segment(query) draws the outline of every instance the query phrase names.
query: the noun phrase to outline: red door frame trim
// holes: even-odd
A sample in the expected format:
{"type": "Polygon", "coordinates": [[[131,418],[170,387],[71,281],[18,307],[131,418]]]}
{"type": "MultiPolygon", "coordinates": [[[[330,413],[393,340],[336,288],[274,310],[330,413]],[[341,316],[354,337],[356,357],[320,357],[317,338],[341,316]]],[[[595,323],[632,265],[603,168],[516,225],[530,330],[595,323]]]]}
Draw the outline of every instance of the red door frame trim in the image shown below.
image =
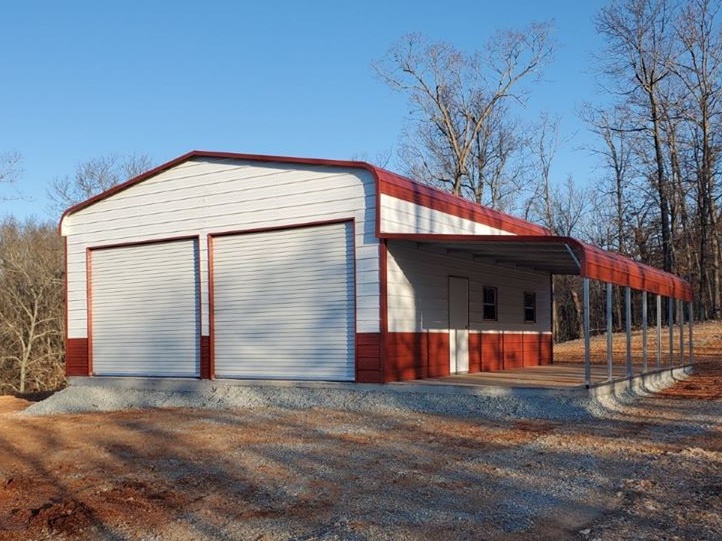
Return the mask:
{"type": "Polygon", "coordinates": [[[87,356],[87,361],[88,365],[87,374],[89,376],[93,375],[93,352],[92,313],[92,249],[86,247],[86,322],[87,344],[88,349],[87,356]]]}

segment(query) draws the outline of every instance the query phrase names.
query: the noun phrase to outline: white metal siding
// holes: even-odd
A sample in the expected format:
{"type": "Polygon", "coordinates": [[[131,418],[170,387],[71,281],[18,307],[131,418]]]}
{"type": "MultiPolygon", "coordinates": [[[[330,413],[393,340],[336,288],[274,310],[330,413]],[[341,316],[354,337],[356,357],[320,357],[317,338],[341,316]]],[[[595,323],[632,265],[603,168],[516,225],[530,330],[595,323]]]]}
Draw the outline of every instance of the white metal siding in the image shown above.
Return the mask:
{"type": "Polygon", "coordinates": [[[385,194],[381,194],[380,198],[381,218],[380,230],[385,233],[456,234],[497,235],[508,235],[512,233],[497,228],[426,207],[385,194]]]}
{"type": "Polygon", "coordinates": [[[86,338],[86,247],[199,235],[201,239],[198,256],[200,266],[202,334],[209,335],[208,306],[208,259],[206,235],[228,231],[282,227],[322,221],[353,219],[355,223],[355,236],[357,311],[356,323],[358,332],[379,332],[379,289],[378,240],[375,236],[375,181],[372,173],[361,169],[311,165],[252,162],[240,160],[204,158],[189,160],[65,218],[61,226],[67,239],[68,291],[68,337],[86,338]]]}
{"type": "Polygon", "coordinates": [[[446,330],[449,321],[448,308],[448,277],[452,275],[469,277],[469,323],[471,331],[487,331],[546,332],[551,330],[551,298],[549,273],[534,272],[476,262],[468,258],[452,256],[417,248],[415,243],[393,241],[388,244],[388,318],[389,330],[393,332],[418,332],[424,330],[446,330]],[[498,321],[483,321],[483,290],[484,286],[498,287],[498,321]],[[537,321],[533,323],[524,323],[523,291],[536,291],[537,311],[537,321]]]}
{"type": "Polygon", "coordinates": [[[215,374],[219,377],[354,380],[354,293],[353,228],[350,223],[334,224],[218,237],[213,240],[213,289],[215,374]]]}
{"type": "Polygon", "coordinates": [[[197,246],[197,241],[188,240],[94,250],[91,257],[92,341],[92,356],[93,372],[98,375],[190,376],[199,376],[199,339],[200,327],[197,246]]]}

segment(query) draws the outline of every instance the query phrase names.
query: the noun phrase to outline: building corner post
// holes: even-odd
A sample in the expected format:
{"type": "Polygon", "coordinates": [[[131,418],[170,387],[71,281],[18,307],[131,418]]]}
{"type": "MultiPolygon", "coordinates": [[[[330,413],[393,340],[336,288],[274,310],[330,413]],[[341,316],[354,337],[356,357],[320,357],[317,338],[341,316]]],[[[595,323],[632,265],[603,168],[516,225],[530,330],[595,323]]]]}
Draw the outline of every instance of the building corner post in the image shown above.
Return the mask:
{"type": "Polygon", "coordinates": [[[591,387],[591,369],[590,346],[590,285],[588,277],[583,277],[583,311],[584,343],[585,353],[584,351],[585,363],[585,384],[588,388],[591,387]]]}

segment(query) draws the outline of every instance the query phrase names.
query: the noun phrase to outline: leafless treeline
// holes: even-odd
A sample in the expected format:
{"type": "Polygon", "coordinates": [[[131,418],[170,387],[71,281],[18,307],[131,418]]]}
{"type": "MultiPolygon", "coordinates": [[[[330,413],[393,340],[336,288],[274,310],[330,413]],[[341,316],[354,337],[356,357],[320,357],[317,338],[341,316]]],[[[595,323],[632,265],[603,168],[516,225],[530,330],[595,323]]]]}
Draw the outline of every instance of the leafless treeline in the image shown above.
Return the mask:
{"type": "Polygon", "coordinates": [[[0,393],[9,392],[23,393],[56,388],[64,383],[63,356],[63,267],[63,252],[60,238],[55,227],[49,224],[39,224],[32,221],[20,223],[12,218],[0,223],[0,393]]]}
{"type": "MultiPolygon", "coordinates": [[[[0,222],[0,394],[9,392],[24,393],[56,389],[64,384],[64,253],[56,222],[19,221],[11,217],[0,222]]],[[[50,187],[49,196],[52,202],[49,212],[57,217],[66,208],[150,168],[152,163],[147,155],[106,155],[80,164],[73,176],[57,178],[50,187]]],[[[0,181],[11,181],[17,174],[20,158],[15,154],[0,155],[0,181]]]]}
{"type": "MultiPolygon", "coordinates": [[[[594,65],[605,102],[584,104],[580,113],[597,137],[598,144],[588,150],[597,154],[600,167],[592,185],[549,177],[558,144],[558,120],[545,115],[535,123],[522,124],[513,109],[526,100],[530,87],[556,52],[550,24],[534,24],[522,30],[499,33],[478,53],[468,53],[412,34],[399,41],[375,66],[378,75],[393,88],[407,94],[413,107],[401,154],[411,174],[492,207],[521,215],[551,229],[555,234],[575,236],[687,278],[695,288],[695,315],[698,319],[719,318],[722,303],[720,199],[722,195],[722,27],[719,0],[614,0],[600,10],[594,22],[605,44],[594,65]]],[[[578,282],[568,277],[556,280],[556,314],[558,337],[568,338],[578,335],[578,282]]]]}
{"type": "Polygon", "coordinates": [[[601,187],[600,196],[604,202],[597,238],[591,240],[688,278],[695,286],[697,318],[720,318],[721,289],[720,278],[720,217],[719,199],[722,195],[721,165],[722,123],[722,40],[719,2],[715,0],[688,0],[684,3],[665,0],[629,0],[604,7],[597,18],[597,28],[607,43],[601,74],[616,100],[602,107],[588,106],[585,116],[603,143],[599,152],[609,173],[601,187]]]}

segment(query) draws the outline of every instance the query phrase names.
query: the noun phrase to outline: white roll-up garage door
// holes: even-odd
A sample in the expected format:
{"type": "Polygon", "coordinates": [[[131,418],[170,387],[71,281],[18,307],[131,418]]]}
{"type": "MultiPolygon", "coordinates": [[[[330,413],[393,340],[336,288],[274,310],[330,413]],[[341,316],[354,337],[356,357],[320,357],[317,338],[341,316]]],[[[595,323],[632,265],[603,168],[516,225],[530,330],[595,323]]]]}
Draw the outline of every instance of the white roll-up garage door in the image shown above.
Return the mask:
{"type": "Polygon", "coordinates": [[[197,241],[193,240],[176,241],[92,250],[91,255],[91,333],[93,373],[97,375],[198,376],[200,365],[199,353],[200,315],[197,241]]]}
{"type": "Polygon", "coordinates": [[[218,237],[213,242],[214,365],[216,377],[271,378],[349,381],[354,379],[354,274],[353,229],[350,222],[218,237]]]}

